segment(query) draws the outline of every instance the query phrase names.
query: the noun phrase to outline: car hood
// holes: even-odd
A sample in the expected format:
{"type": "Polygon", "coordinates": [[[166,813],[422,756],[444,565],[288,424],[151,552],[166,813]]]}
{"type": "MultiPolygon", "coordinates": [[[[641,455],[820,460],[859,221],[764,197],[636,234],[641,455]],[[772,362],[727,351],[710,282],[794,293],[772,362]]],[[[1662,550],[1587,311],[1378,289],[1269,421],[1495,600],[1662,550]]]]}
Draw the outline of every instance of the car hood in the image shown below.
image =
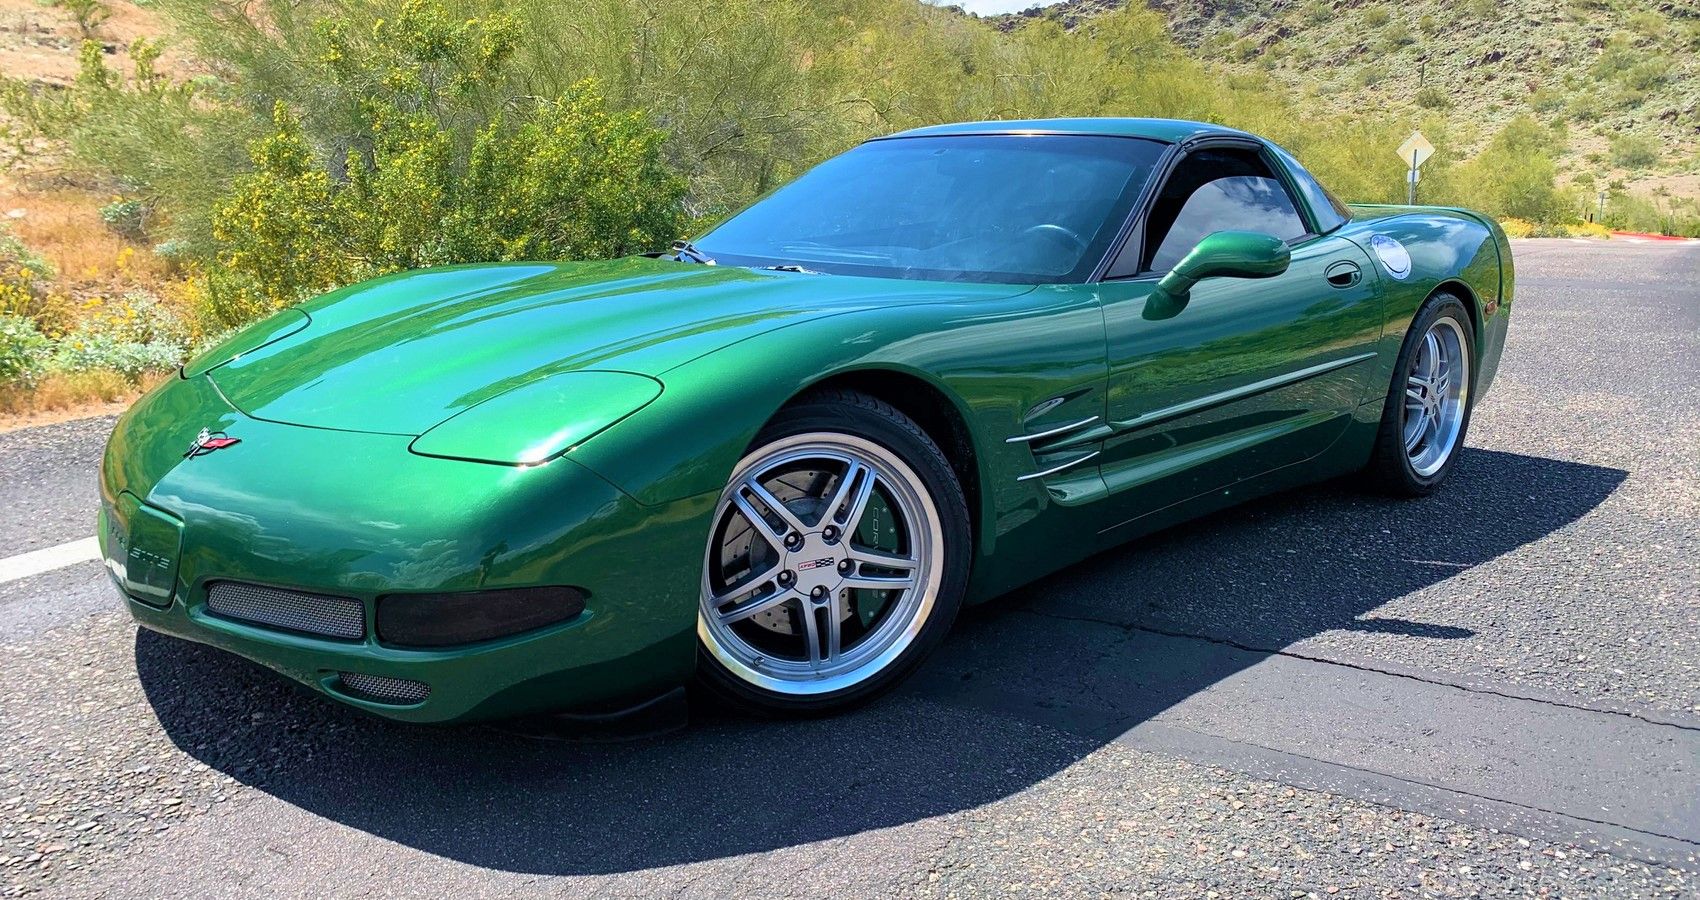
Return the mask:
{"type": "Polygon", "coordinates": [[[269,421],[342,430],[417,435],[465,409],[542,378],[573,371],[622,371],[657,377],[677,365],[749,337],[808,319],[875,307],[1017,294],[1028,287],[860,278],[707,266],[638,257],[608,261],[572,263],[519,263],[455,267],[404,273],[342,289],[299,306],[307,321],[256,326],[266,342],[227,361],[213,360],[209,373],[226,400],[249,416],[269,421]]]}

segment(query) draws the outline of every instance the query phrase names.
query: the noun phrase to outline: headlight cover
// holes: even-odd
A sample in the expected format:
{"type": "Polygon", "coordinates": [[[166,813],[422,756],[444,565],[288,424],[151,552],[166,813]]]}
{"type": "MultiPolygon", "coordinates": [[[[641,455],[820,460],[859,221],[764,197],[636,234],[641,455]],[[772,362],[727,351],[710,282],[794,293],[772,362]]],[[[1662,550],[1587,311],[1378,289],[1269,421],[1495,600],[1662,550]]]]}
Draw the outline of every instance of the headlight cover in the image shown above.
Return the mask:
{"type": "Polygon", "coordinates": [[[632,373],[609,371],[576,371],[549,376],[508,391],[467,409],[429,429],[412,442],[409,449],[418,455],[509,465],[536,465],[560,455],[652,402],[662,391],[662,384],[653,378],[632,373]]]}
{"type": "Polygon", "coordinates": [[[281,311],[240,331],[189,361],[182,369],[182,378],[193,378],[255,350],[301,331],[310,323],[310,317],[298,309],[290,308],[281,311]]]}

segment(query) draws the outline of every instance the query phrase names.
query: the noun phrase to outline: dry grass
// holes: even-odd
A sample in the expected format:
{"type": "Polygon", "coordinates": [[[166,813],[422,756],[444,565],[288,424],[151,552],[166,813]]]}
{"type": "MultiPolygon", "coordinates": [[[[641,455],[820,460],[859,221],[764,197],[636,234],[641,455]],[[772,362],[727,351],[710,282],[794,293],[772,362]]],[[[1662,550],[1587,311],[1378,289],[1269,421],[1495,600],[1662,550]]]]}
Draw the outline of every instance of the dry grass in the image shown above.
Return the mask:
{"type": "Polygon", "coordinates": [[[142,393],[167,378],[175,377],[174,372],[146,376],[139,386],[114,372],[89,372],[49,376],[29,390],[16,387],[0,387],[0,431],[95,415],[111,414],[120,411],[142,393]]]}
{"type": "Polygon", "coordinates": [[[106,228],[99,215],[100,207],[116,199],[76,188],[52,187],[33,189],[23,185],[0,183],[0,208],[12,233],[31,249],[52,264],[59,275],[58,289],[72,295],[91,288],[104,292],[137,288],[154,290],[160,288],[170,276],[164,263],[151,253],[135,245],[106,228]]]}

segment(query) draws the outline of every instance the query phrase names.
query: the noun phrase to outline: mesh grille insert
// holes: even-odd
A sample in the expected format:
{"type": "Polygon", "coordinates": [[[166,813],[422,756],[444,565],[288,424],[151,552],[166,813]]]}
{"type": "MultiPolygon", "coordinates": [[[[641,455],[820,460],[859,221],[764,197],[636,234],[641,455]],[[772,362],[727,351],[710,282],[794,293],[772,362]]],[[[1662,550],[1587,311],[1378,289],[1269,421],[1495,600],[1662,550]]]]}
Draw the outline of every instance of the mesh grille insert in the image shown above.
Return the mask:
{"type": "Polygon", "coordinates": [[[428,698],[431,692],[430,686],[421,682],[385,676],[346,672],[339,672],[339,678],[345,691],[354,696],[364,699],[393,704],[410,704],[420,702],[428,698]]]}
{"type": "Polygon", "coordinates": [[[222,617],[264,626],[313,635],[353,640],[363,639],[365,632],[364,606],[360,601],[351,598],[323,595],[237,582],[215,582],[209,586],[207,607],[210,611],[222,617]]]}

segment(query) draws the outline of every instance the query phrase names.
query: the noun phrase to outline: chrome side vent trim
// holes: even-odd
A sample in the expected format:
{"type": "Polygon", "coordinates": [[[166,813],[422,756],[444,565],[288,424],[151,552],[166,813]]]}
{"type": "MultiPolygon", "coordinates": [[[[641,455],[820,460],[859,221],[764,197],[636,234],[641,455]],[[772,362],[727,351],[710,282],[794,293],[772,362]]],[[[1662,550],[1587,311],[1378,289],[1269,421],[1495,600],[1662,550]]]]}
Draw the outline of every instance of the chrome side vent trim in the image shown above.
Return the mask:
{"type": "Polygon", "coordinates": [[[1022,482],[1046,477],[1063,471],[1092,459],[1100,455],[1100,451],[1095,450],[1075,459],[1044,470],[1016,477],[1018,482],[1022,482]]]}
{"type": "Polygon", "coordinates": [[[1099,421],[1101,417],[1095,415],[1088,418],[1035,433],[1013,436],[1006,439],[1006,443],[1023,443],[1041,440],[1074,431],[1083,428],[1099,421]]]}

